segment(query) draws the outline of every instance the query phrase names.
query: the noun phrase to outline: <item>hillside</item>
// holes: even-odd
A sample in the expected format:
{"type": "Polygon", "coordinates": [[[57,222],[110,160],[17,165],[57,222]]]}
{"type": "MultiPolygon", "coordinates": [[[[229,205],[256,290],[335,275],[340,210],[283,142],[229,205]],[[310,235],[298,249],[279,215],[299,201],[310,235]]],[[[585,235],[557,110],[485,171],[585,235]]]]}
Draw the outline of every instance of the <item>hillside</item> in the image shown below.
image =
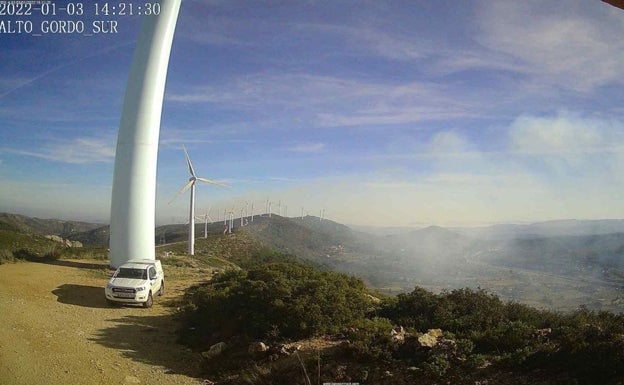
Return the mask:
{"type": "Polygon", "coordinates": [[[53,219],[48,219],[34,218],[18,214],[0,213],[0,229],[11,230],[30,234],[45,235],[57,235],[63,238],[70,238],[74,235],[80,233],[90,231],[102,226],[101,224],[98,224],[76,221],[53,219]]]}
{"type": "Polygon", "coordinates": [[[95,246],[104,247],[108,247],[110,239],[110,226],[106,225],[82,232],[77,232],[67,236],[69,240],[81,242],[83,245],[88,246],[97,247],[95,246]]]}
{"type": "Polygon", "coordinates": [[[0,229],[0,264],[13,261],[17,259],[25,259],[31,255],[43,255],[55,250],[58,246],[58,243],[39,235],[32,235],[4,229],[0,229]]]}
{"type": "Polygon", "coordinates": [[[470,228],[453,228],[457,233],[479,239],[490,239],[494,240],[507,239],[530,238],[544,238],[560,236],[571,236],[602,235],[614,233],[624,233],[624,220],[617,219],[601,220],[557,220],[540,222],[529,224],[501,224],[484,227],[470,228]]]}
{"type": "MultiPolygon", "coordinates": [[[[623,221],[565,221],[547,222],[530,225],[499,225],[485,229],[450,229],[434,226],[381,236],[356,231],[342,224],[312,216],[292,218],[258,216],[241,228],[239,219],[235,219],[233,234],[224,234],[224,222],[209,223],[204,239],[204,223],[196,223],[196,258],[222,265],[244,261],[262,249],[276,250],[325,268],[361,277],[366,283],[385,293],[394,294],[411,291],[417,285],[436,291],[464,287],[485,288],[505,298],[537,306],[567,311],[583,303],[596,310],[624,311],[624,294],[617,289],[624,281],[624,233],[600,233],[618,228],[623,221]],[[565,231],[591,233],[582,235],[541,235],[565,231]]],[[[32,234],[36,231],[54,230],[71,234],[69,239],[82,241],[85,246],[108,247],[108,226],[53,220],[42,220],[6,214],[0,224],[11,234],[32,234]]],[[[167,252],[174,256],[186,255],[188,230],[185,224],[159,226],[156,230],[157,251],[161,257],[167,252]]],[[[47,249],[53,249],[54,245],[46,241],[47,249]]],[[[6,255],[11,259],[14,250],[6,255]]]]}

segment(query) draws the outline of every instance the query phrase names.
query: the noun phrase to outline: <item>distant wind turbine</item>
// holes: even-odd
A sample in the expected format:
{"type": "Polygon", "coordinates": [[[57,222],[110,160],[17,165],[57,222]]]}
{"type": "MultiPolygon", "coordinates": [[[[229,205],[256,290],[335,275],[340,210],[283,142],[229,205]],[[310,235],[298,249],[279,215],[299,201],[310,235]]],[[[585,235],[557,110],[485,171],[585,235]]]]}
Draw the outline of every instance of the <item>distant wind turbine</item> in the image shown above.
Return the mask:
{"type": "Polygon", "coordinates": [[[186,148],[183,146],[186,160],[190,175],[189,182],[180,190],[176,196],[182,194],[190,188],[190,197],[189,220],[189,235],[188,254],[192,256],[194,253],[195,224],[194,208],[195,202],[195,185],[197,181],[201,181],[207,183],[224,187],[228,187],[226,184],[201,177],[197,177],[196,175],[186,148]]]}
{"type": "Polygon", "coordinates": [[[207,231],[208,221],[209,219],[211,223],[213,221],[209,214],[210,212],[211,207],[210,205],[204,217],[205,220],[204,235],[205,240],[207,237],[207,231]]]}

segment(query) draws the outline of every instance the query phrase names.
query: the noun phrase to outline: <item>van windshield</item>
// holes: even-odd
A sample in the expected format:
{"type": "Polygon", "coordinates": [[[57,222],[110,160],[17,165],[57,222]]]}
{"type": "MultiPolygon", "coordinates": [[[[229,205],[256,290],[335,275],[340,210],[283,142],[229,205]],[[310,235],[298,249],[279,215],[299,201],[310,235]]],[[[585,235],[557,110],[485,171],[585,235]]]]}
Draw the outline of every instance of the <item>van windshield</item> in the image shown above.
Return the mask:
{"type": "Polygon", "coordinates": [[[147,271],[146,269],[124,268],[120,268],[116,276],[116,278],[124,278],[143,279],[143,280],[147,279],[147,271]]]}

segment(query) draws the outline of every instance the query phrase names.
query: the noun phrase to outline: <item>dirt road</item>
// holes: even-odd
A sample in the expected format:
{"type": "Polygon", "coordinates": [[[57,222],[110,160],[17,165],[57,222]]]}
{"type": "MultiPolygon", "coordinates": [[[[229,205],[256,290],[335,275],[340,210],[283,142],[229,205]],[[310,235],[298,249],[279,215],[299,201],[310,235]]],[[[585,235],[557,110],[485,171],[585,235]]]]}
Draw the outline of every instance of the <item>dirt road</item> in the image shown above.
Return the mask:
{"type": "Polygon", "coordinates": [[[58,261],[54,264],[35,263],[29,262],[0,265],[0,383],[5,385],[38,384],[80,385],[97,384],[196,384],[203,382],[201,378],[196,378],[201,357],[176,343],[175,331],[177,327],[172,316],[171,300],[181,294],[183,288],[204,278],[201,272],[165,267],[166,289],[164,297],[156,297],[152,309],[131,306],[113,308],[106,306],[102,290],[107,280],[107,271],[102,269],[106,263],[99,261],[58,261]]]}

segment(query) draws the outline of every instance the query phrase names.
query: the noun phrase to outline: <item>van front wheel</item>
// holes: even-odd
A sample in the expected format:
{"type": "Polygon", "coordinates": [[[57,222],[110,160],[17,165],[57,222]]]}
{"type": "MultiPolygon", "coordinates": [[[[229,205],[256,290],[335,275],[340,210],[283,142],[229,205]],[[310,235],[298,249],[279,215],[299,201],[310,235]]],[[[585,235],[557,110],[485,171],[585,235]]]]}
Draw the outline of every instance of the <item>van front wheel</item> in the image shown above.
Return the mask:
{"type": "Polygon", "coordinates": [[[149,308],[152,307],[153,303],[153,300],[152,293],[150,292],[147,299],[143,304],[144,309],[145,308],[149,308]]]}

